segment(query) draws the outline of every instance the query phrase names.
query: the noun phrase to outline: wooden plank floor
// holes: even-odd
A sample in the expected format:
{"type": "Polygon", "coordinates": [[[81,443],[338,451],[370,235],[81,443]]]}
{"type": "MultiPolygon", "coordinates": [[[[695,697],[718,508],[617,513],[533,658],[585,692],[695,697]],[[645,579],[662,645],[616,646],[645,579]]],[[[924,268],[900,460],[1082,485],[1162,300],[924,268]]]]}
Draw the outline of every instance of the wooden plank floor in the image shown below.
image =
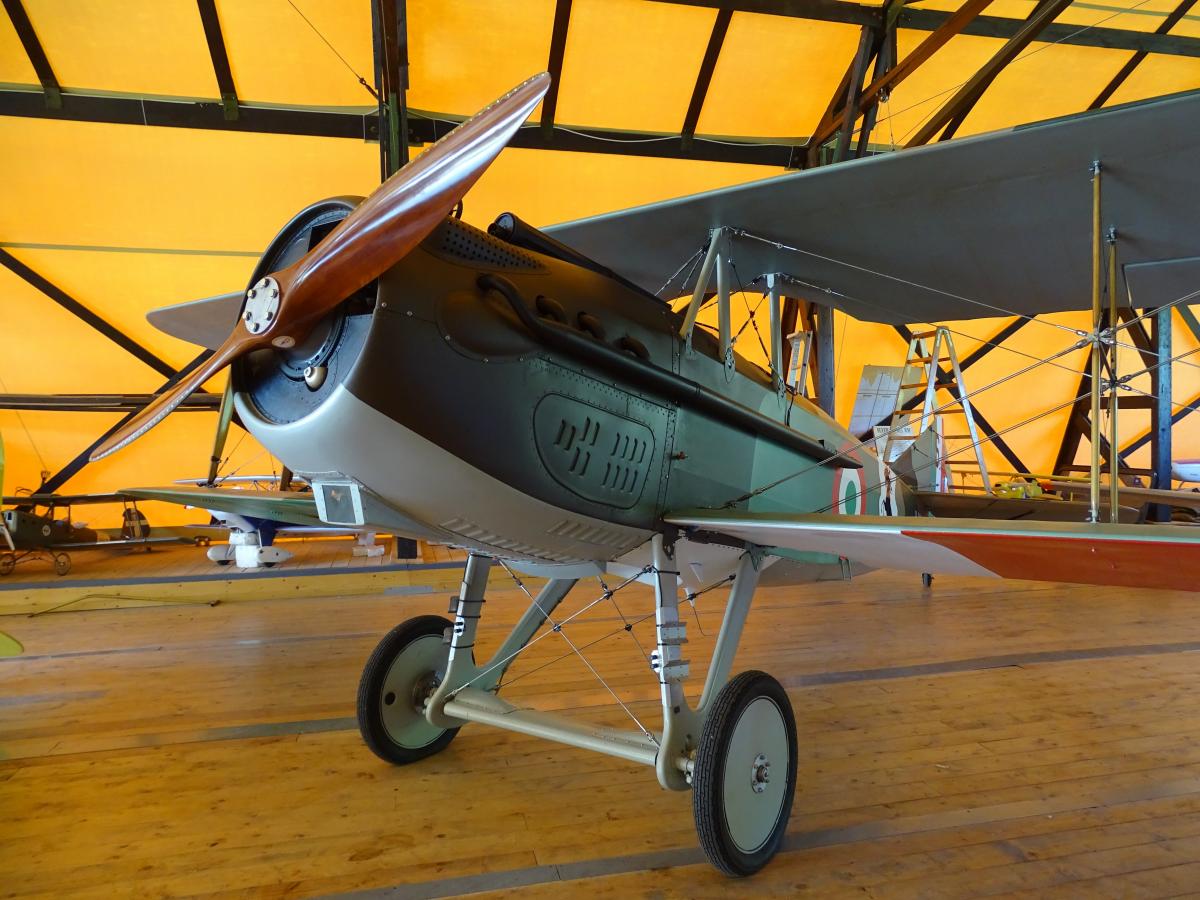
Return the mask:
{"type": "MultiPolygon", "coordinates": [[[[795,707],[800,737],[800,781],[784,853],[752,881],[730,882],[702,863],[693,832],[689,795],[660,791],[649,768],[468,725],[443,754],[408,768],[389,768],[362,748],[352,717],[359,668],[380,635],[407,615],[444,612],[444,596],[288,600],[203,607],[163,607],[0,618],[0,627],[25,643],[24,657],[0,661],[0,897],[307,896],[388,889],[391,897],[482,895],[908,897],[1168,897],[1200,892],[1200,624],[1195,596],[945,578],[924,592],[915,576],[875,573],[855,581],[760,591],[735,669],[765,668],[784,681],[795,707]]],[[[638,647],[620,625],[652,611],[650,590],[634,585],[565,627],[577,645],[617,632],[584,652],[636,714],[653,722],[656,689],[638,647]]],[[[567,649],[553,633],[521,659],[504,693],[518,703],[630,724],[575,656],[534,672],[567,649]]],[[[492,594],[480,641],[485,654],[522,610],[522,595],[511,589],[492,594]]],[[[720,596],[701,597],[687,655],[704,660],[720,621],[720,596]]],[[[566,601],[573,610],[598,597],[594,582],[566,601]]],[[[645,649],[652,640],[652,620],[633,629],[645,649]]]]}

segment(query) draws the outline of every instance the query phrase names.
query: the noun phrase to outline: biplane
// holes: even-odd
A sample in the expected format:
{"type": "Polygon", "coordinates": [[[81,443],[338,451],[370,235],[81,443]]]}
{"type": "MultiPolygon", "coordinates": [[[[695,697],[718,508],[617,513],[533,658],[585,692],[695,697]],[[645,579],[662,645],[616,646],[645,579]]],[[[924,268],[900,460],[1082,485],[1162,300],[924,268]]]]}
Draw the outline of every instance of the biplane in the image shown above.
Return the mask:
{"type": "MultiPolygon", "coordinates": [[[[764,671],[729,673],[760,576],[783,582],[877,567],[936,573],[1192,590],[1200,588],[1200,532],[1183,526],[1103,522],[1094,484],[1084,522],[918,515],[912,489],[868,445],[783,383],[780,334],[773,325],[769,370],[747,362],[734,345],[725,259],[766,284],[773,304],[787,283],[863,320],[905,323],[1094,308],[1096,222],[1119,233],[1124,271],[1162,269],[1160,307],[1187,296],[1178,263],[1200,255],[1200,93],[1188,93],[797,173],[540,230],[508,214],[483,232],[453,215],[458,203],[537,105],[549,84],[543,73],[524,83],[428,148],[368,197],[327,199],[301,211],[266,249],[245,292],[175,308],[170,318],[227,331],[210,356],[97,449],[100,458],[138,438],[211,377],[228,367],[238,416],[260,442],[312,485],[317,518],[332,525],[377,528],[471,550],[452,619],[425,615],[402,623],[384,637],[365,665],[358,693],[358,722],[367,746],[388,763],[410,764],[446,749],[462,725],[479,722],[651,766],[664,789],[691,791],[698,839],[714,866],[731,875],[753,874],[777,852],[797,785],[795,719],[784,687],[764,671]],[[654,586],[656,643],[648,662],[662,701],[661,728],[623,731],[512,705],[499,695],[502,674],[538,633],[571,631],[555,610],[580,579],[610,573],[654,586]],[[491,660],[473,657],[489,569],[495,561],[548,579],[491,660]],[[680,591],[731,583],[720,636],[699,693],[684,690],[691,674],[680,591]],[[696,261],[694,288],[662,297],[678,265],[696,261]],[[711,294],[719,315],[714,332],[696,324],[711,294]]],[[[1098,345],[1113,336],[1097,318],[1093,330],[1070,339],[1098,345]]]]}
{"type": "MultiPolygon", "coordinates": [[[[154,543],[180,542],[178,537],[152,536],[150,525],[143,513],[137,508],[136,499],[119,493],[85,494],[31,493],[0,498],[0,519],[0,576],[10,575],[18,564],[40,560],[49,562],[58,576],[69,574],[72,565],[70,551],[138,546],[149,546],[154,543]],[[73,520],[72,507],[122,503],[122,523],[119,529],[93,529],[73,520]]],[[[0,488],[3,484],[4,464],[3,441],[0,437],[0,488]]]]}

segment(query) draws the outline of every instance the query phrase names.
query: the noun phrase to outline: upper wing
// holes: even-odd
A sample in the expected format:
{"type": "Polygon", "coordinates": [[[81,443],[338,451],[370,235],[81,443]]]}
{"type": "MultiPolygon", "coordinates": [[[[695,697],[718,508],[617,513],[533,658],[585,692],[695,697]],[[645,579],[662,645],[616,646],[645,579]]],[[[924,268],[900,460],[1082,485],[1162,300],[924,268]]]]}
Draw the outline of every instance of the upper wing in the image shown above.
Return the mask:
{"type": "Polygon", "coordinates": [[[231,513],[249,518],[269,520],[299,525],[325,525],[319,517],[312,493],[263,491],[251,491],[217,488],[174,486],[174,487],[125,489],[122,493],[140,500],[156,500],[231,513]]]}
{"type": "MultiPolygon", "coordinates": [[[[647,290],[655,291],[705,242],[708,229],[724,225],[796,248],[801,252],[738,236],[732,252],[742,283],[764,273],[783,273],[832,292],[808,291],[807,296],[838,307],[859,319],[886,322],[922,322],[1091,308],[1091,164],[1101,162],[1104,224],[1116,227],[1124,266],[1200,256],[1200,126],[1200,92],[1191,92],[944,143],[876,156],[580,220],[546,229],[557,239],[615,269],[647,290]]],[[[1171,290],[1176,279],[1148,278],[1171,290]]],[[[1154,294],[1157,283],[1135,293],[1154,294]]]]}
{"type": "Polygon", "coordinates": [[[1200,530],[1166,525],[1116,525],[1051,522],[1018,522],[896,517],[771,514],[708,510],[667,516],[669,522],[765,546],[833,554],[873,567],[948,574],[995,576],[1005,578],[1200,591],[1200,530]]]}

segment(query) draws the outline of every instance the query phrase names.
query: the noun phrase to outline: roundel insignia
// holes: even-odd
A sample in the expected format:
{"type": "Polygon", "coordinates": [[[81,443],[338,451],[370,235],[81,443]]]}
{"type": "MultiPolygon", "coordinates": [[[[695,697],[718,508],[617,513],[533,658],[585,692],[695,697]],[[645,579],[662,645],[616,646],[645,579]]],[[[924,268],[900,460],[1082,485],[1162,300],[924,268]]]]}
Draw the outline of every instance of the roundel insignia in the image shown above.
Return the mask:
{"type": "Polygon", "coordinates": [[[839,468],[836,472],[834,479],[833,499],[838,514],[845,515],[853,515],[862,513],[864,509],[864,496],[862,470],[839,468]]]}
{"type": "Polygon", "coordinates": [[[49,537],[51,532],[50,526],[44,524],[41,529],[41,532],[44,537],[49,537]]]}

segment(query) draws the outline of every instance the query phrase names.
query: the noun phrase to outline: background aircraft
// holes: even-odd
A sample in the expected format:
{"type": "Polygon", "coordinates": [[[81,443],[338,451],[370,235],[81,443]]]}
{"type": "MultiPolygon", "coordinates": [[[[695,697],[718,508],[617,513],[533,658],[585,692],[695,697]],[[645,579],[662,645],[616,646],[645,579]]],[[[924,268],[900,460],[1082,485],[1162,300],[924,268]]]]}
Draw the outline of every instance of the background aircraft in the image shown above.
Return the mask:
{"type": "MultiPolygon", "coordinates": [[[[50,494],[26,494],[0,498],[0,507],[11,507],[0,510],[0,576],[10,575],[18,563],[39,560],[50,561],[58,575],[66,575],[71,569],[70,551],[89,549],[108,549],[126,546],[149,546],[154,543],[176,543],[187,540],[176,536],[152,536],[150,525],[137,506],[135,499],[123,493],[70,495],[50,494]],[[76,505],[123,504],[122,523],[120,529],[93,529],[72,521],[71,511],[76,505]]],[[[3,486],[4,462],[3,441],[0,435],[0,491],[3,486]]]]}

